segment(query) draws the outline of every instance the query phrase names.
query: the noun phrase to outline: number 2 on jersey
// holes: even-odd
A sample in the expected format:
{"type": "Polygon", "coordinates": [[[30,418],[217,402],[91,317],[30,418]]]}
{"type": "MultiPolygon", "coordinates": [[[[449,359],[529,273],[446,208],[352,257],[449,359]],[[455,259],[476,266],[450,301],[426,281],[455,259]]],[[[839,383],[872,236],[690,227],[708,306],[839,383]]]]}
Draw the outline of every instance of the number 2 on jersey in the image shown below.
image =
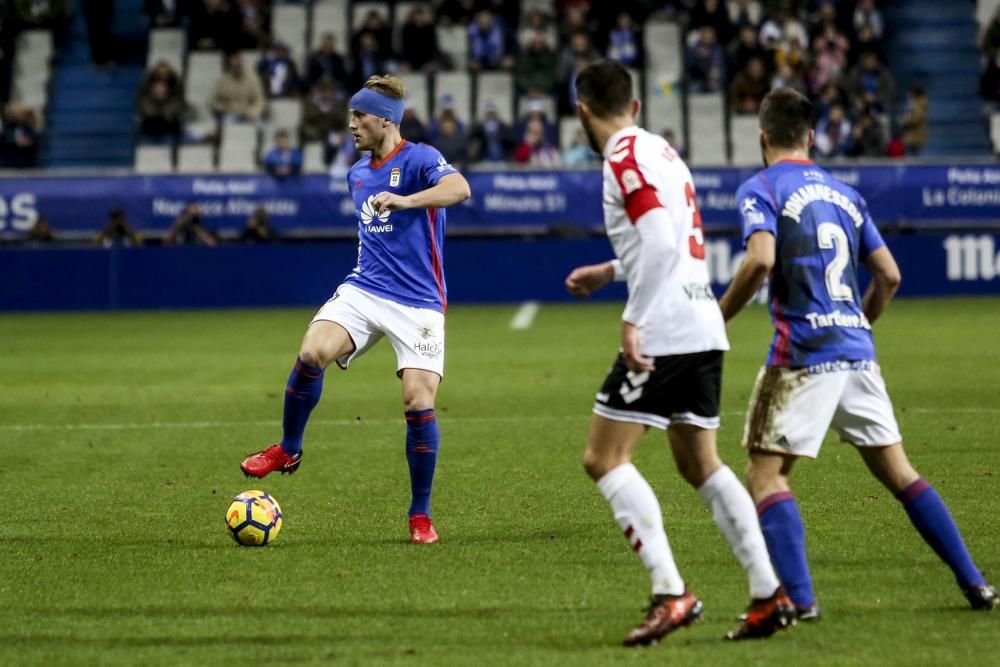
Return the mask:
{"type": "Polygon", "coordinates": [[[824,222],[817,225],[817,239],[820,249],[834,249],[835,257],[826,265],[825,276],[826,285],[830,298],[835,301],[853,301],[853,289],[842,282],[843,273],[848,264],[849,242],[846,234],[840,226],[829,222],[824,222]]]}
{"type": "Polygon", "coordinates": [[[689,182],[685,184],[685,190],[686,202],[688,206],[693,208],[692,232],[689,238],[689,248],[691,256],[697,259],[705,259],[705,248],[702,217],[698,205],[697,199],[692,184],[689,182]]]}

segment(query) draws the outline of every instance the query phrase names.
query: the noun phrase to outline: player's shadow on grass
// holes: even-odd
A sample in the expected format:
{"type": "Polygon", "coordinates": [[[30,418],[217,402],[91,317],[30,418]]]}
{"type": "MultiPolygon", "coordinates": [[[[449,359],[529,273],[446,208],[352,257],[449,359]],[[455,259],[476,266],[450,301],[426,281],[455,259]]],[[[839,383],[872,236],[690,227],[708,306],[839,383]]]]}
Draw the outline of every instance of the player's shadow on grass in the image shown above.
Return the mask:
{"type": "MultiPolygon", "coordinates": [[[[426,546],[419,546],[420,549],[430,550],[450,546],[500,544],[508,545],[521,543],[530,544],[576,540],[580,538],[579,531],[562,527],[557,528],[521,530],[517,529],[502,532],[470,534],[452,530],[442,537],[440,545],[426,546]]],[[[380,546],[403,545],[412,548],[405,535],[383,535],[376,537],[351,539],[346,542],[341,541],[336,543],[341,546],[345,545],[366,546],[380,546]]],[[[286,548],[302,547],[331,546],[335,544],[333,540],[305,539],[287,540],[282,546],[286,548]]]]}

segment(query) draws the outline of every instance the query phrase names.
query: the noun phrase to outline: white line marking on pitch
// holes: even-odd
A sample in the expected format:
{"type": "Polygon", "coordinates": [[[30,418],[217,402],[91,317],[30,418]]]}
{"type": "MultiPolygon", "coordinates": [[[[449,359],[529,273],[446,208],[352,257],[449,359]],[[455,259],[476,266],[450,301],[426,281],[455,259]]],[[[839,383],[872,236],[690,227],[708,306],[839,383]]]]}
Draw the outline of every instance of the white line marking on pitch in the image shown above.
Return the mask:
{"type": "Polygon", "coordinates": [[[525,330],[530,328],[539,310],[540,304],[534,301],[529,301],[522,304],[511,321],[510,328],[514,330],[525,330]]]}

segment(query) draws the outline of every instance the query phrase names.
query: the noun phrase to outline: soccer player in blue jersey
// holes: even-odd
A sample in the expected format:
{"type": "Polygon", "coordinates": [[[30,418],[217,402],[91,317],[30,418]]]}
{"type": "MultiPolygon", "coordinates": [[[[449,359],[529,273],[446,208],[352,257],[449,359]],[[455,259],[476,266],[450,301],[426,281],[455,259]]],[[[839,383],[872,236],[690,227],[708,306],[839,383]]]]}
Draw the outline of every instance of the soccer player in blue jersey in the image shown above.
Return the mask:
{"type": "Polygon", "coordinates": [[[917,531],[950,568],[973,610],[990,610],[997,606],[998,596],[975,565],[950,514],[934,488],[916,472],[908,461],[875,353],[871,328],[901,283],[898,268],[875,225],[861,196],[807,159],[813,138],[811,104],[801,94],[786,88],[769,92],[760,109],[760,142],[766,168],[745,182],[737,193],[747,256],[719,304],[727,321],[734,317],[770,276],[770,309],[775,331],[766,363],[757,377],[744,429],[744,446],[749,449],[748,483],[773,563],[803,621],[818,618],[819,612],[806,559],[804,527],[788,478],[799,457],[816,458],[827,430],[832,427],[844,442],[854,445],[873,474],[901,503],[917,531]],[[856,269],[859,261],[871,271],[872,280],[862,297],[856,269]]]}
{"type": "Polygon", "coordinates": [[[309,415],[320,398],[325,368],[335,361],[343,370],[384,336],[388,338],[397,356],[397,376],[401,379],[406,425],[406,454],[410,469],[412,498],[408,514],[412,543],[435,543],[439,538],[430,517],[430,497],[440,438],[434,408],[437,389],[443,375],[445,334],[444,319],[447,303],[443,263],[445,208],[470,197],[469,183],[433,147],[402,140],[399,129],[404,110],[405,87],[397,77],[372,76],[350,100],[350,128],[359,151],[371,151],[349,170],[347,177],[359,223],[358,263],[311,322],[288,380],[284,401],[283,440],[243,461],[240,468],[249,476],[263,477],[272,472],[293,473],[300,466],[303,434],[309,415]]]}

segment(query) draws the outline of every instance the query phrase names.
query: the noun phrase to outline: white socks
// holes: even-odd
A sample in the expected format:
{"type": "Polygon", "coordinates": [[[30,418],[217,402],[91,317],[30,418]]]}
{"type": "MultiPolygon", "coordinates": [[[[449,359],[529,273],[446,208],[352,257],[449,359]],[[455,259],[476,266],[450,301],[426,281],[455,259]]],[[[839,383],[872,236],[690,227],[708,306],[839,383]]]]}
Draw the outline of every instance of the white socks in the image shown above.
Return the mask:
{"type": "MultiPolygon", "coordinates": [[[[683,595],[685,586],[676,566],[664,528],[661,508],[652,489],[633,464],[627,463],[614,468],[597,481],[597,487],[612,507],[615,519],[651,576],[653,594],[683,595]]],[[[748,502],[760,547],[764,548],[753,505],[747,492],[740,486],[748,502]]],[[[765,559],[768,553],[764,550],[765,559]]]]}
{"type": "Polygon", "coordinates": [[[712,511],[713,518],[742,566],[748,573],[751,597],[755,599],[767,598],[771,596],[780,583],[773,569],[761,530],[754,504],[748,492],[728,466],[723,465],[712,474],[697,491],[712,511]]]}

